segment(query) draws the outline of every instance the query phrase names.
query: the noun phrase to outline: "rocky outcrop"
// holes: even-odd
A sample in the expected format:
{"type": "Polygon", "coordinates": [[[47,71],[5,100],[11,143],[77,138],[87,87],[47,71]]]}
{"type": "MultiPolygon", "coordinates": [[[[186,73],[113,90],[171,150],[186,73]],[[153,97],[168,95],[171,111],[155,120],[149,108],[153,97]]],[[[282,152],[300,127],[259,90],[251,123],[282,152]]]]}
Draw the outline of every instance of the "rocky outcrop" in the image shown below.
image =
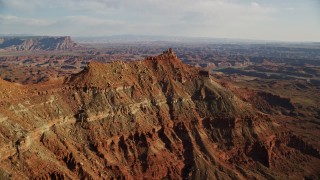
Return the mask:
{"type": "Polygon", "coordinates": [[[285,114],[289,114],[295,110],[295,108],[293,104],[289,98],[281,97],[277,95],[272,94],[272,93],[260,91],[261,92],[256,92],[247,100],[256,106],[259,110],[265,113],[273,113],[277,111],[280,111],[285,114]]]}
{"type": "Polygon", "coordinates": [[[313,165],[319,163],[319,151],[313,146],[289,132],[274,120],[238,98],[230,91],[214,81],[209,73],[182,63],[171,49],[156,57],[149,57],[144,60],[132,62],[115,62],[106,64],[95,62],[90,63],[85,70],[62,81],[51,83],[22,86],[26,92],[0,100],[0,177],[10,177],[14,179],[33,178],[98,179],[274,179],[317,177],[318,169],[313,165]]]}
{"type": "Polygon", "coordinates": [[[34,36],[36,37],[5,37],[0,39],[0,49],[2,49],[14,51],[23,51],[42,50],[65,50],[74,48],[78,46],[76,43],[71,40],[70,36],[60,37],[34,36]]]}

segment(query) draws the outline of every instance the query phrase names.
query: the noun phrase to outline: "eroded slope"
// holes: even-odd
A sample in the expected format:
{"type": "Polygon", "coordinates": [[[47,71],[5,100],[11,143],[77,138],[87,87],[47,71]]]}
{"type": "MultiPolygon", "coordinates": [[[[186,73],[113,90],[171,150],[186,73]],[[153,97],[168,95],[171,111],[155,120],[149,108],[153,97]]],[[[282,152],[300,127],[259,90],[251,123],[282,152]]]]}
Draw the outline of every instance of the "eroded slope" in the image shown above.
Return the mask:
{"type": "Polygon", "coordinates": [[[106,64],[94,62],[89,64],[87,69],[65,80],[30,86],[23,86],[26,92],[12,98],[1,99],[0,116],[0,177],[17,179],[27,177],[34,178],[97,179],[119,178],[136,179],[149,178],[158,179],[163,178],[180,179],[185,178],[196,179],[215,178],[236,179],[269,178],[316,177],[319,169],[319,150],[306,142],[266,115],[261,113],[252,106],[236,97],[233,93],[215,82],[208,73],[182,63],[170,49],[157,57],[150,57],[145,60],[127,63],[117,62],[106,64]]]}

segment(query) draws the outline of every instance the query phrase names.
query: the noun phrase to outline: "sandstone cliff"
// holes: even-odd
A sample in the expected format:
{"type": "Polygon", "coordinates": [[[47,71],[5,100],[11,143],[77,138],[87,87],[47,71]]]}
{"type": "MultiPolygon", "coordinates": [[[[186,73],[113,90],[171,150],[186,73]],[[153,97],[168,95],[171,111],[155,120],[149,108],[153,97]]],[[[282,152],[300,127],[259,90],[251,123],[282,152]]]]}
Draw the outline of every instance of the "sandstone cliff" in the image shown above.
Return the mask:
{"type": "Polygon", "coordinates": [[[316,177],[319,169],[320,156],[318,147],[302,140],[301,138],[280,125],[277,121],[260,112],[251,105],[241,100],[230,91],[220,85],[206,72],[182,63],[170,49],[157,57],[149,57],[144,60],[126,63],[121,61],[105,64],[93,62],[83,71],[68,78],[40,84],[24,86],[14,85],[13,90],[3,92],[0,104],[0,178],[22,179],[27,177],[42,179],[109,179],[114,178],[141,179],[278,179],[316,177]]]}
{"type": "Polygon", "coordinates": [[[6,37],[0,38],[0,49],[2,49],[14,51],[22,51],[29,50],[27,51],[34,50],[64,50],[71,49],[77,46],[77,44],[71,40],[72,39],[68,36],[62,37],[49,37],[43,36],[45,37],[39,36],[40,37],[36,36],[37,37],[6,37]]]}

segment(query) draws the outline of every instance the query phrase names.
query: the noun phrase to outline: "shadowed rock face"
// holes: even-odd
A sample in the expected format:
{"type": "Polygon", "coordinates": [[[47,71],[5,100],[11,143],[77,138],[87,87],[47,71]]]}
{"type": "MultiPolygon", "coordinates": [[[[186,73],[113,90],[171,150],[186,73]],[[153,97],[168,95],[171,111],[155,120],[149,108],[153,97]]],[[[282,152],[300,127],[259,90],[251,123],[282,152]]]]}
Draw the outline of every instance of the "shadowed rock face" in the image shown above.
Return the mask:
{"type": "Polygon", "coordinates": [[[284,128],[249,104],[242,101],[227,89],[221,86],[206,73],[183,63],[177,58],[171,49],[156,57],[149,57],[145,60],[127,63],[121,61],[105,64],[93,62],[83,71],[63,80],[57,80],[41,84],[24,86],[7,83],[0,88],[10,89],[1,93],[2,97],[0,101],[0,177],[25,178],[105,179],[116,178],[139,179],[159,179],[163,178],[178,179],[212,179],[219,178],[230,179],[277,178],[282,179],[296,177],[316,177],[319,169],[314,165],[319,165],[319,150],[284,128]]]}
{"type": "Polygon", "coordinates": [[[71,49],[77,46],[77,44],[73,42],[69,36],[64,36],[66,37],[8,37],[0,38],[0,49],[2,49],[20,51],[29,50],[27,51],[34,50],[64,50],[71,49]]]}

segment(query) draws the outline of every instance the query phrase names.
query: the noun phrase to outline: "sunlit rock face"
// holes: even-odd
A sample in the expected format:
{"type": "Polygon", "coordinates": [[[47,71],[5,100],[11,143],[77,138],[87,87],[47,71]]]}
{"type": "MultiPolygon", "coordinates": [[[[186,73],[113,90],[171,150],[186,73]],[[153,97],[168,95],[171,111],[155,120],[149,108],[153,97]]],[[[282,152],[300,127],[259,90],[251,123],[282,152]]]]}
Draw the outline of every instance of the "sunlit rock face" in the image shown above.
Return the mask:
{"type": "Polygon", "coordinates": [[[220,85],[211,77],[210,73],[182,63],[170,49],[155,57],[148,57],[144,60],[132,62],[115,62],[106,64],[92,62],[81,72],[65,79],[54,79],[45,83],[24,86],[0,80],[0,178],[17,179],[29,178],[62,179],[108,179],[115,178],[138,179],[245,179],[293,178],[316,177],[319,163],[319,150],[306,142],[251,105],[241,100],[230,91],[220,85]]]}

